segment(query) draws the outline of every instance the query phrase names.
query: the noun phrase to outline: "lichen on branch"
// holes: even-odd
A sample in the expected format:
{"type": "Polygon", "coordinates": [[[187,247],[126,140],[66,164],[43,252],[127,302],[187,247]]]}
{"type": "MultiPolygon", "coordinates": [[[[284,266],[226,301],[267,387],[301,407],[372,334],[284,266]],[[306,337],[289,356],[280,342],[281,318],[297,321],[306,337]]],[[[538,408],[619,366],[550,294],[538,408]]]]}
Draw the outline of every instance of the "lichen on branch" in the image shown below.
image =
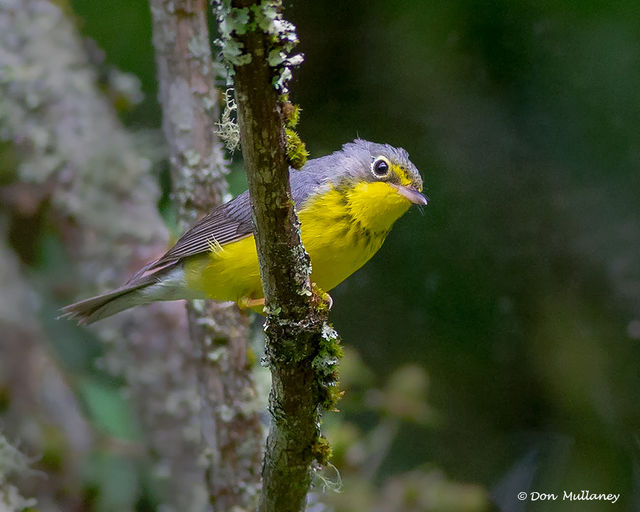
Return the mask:
{"type": "Polygon", "coordinates": [[[268,65],[273,69],[273,85],[280,94],[286,94],[288,90],[288,83],[292,76],[292,68],[301,64],[304,59],[302,54],[290,54],[298,43],[295,26],[283,18],[281,2],[266,0],[257,2],[253,1],[242,1],[222,0],[217,2],[215,11],[218,22],[220,36],[215,42],[220,48],[224,59],[233,67],[241,66],[252,63],[252,53],[248,51],[241,37],[251,33],[260,32],[268,37],[268,45],[262,50],[266,52],[268,65]]]}
{"type": "Polygon", "coordinates": [[[310,261],[301,242],[300,227],[295,211],[289,183],[289,168],[303,166],[307,155],[303,143],[293,129],[299,116],[299,109],[288,101],[288,84],[294,67],[302,62],[302,55],[291,53],[298,41],[294,26],[283,18],[281,1],[219,0],[216,8],[220,37],[218,43],[233,75],[243,155],[247,174],[255,229],[255,236],[266,306],[265,334],[267,359],[272,373],[272,387],[269,404],[272,419],[263,462],[263,488],[259,510],[284,512],[304,510],[313,462],[325,464],[331,450],[318,431],[322,410],[333,409],[338,398],[336,366],[341,353],[337,335],[327,322],[328,310],[322,297],[313,293],[310,261]]]}

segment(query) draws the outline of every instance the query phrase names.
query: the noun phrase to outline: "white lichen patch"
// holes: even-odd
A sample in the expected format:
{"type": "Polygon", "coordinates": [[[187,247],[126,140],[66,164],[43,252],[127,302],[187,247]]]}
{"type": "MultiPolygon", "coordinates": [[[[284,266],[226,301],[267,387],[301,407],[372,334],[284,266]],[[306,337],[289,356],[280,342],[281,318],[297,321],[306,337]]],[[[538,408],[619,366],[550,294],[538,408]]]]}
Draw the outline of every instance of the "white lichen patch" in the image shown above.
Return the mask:
{"type": "Polygon", "coordinates": [[[225,91],[224,102],[224,109],[220,121],[216,123],[217,128],[216,133],[223,142],[230,153],[234,153],[240,143],[240,132],[239,127],[235,119],[235,113],[237,110],[237,105],[233,96],[233,89],[228,89],[225,91]]]}
{"type": "MultiPolygon", "coordinates": [[[[282,6],[281,1],[263,0],[259,3],[248,8],[232,8],[229,0],[218,0],[216,8],[220,37],[215,43],[221,48],[222,55],[230,66],[231,75],[234,67],[249,64],[252,60],[252,55],[247,51],[240,37],[251,31],[260,31],[268,36],[269,44],[267,60],[270,67],[274,69],[273,85],[279,94],[285,94],[289,91],[287,85],[292,75],[291,68],[300,65],[304,57],[300,54],[289,56],[298,42],[295,25],[282,17],[282,6]]],[[[260,58],[263,54],[258,55],[258,49],[255,56],[260,58]]]]}
{"type": "MultiPolygon", "coordinates": [[[[240,66],[248,64],[252,61],[252,55],[243,53],[244,45],[234,39],[230,38],[224,42],[226,43],[220,45],[224,59],[234,66],[240,66]]],[[[220,42],[220,39],[216,40],[220,42]]]]}
{"type": "Polygon", "coordinates": [[[188,165],[193,167],[194,166],[198,165],[201,161],[201,155],[196,151],[192,149],[189,149],[184,152],[184,156],[186,161],[188,165]]]}
{"type": "Polygon", "coordinates": [[[16,474],[23,474],[32,472],[27,459],[23,454],[10,444],[4,436],[0,432],[0,510],[10,512],[23,510],[30,507],[34,507],[38,502],[34,499],[27,499],[22,497],[17,487],[16,487],[9,482],[10,476],[16,474]]]}
{"type": "Polygon", "coordinates": [[[210,52],[209,45],[207,39],[199,35],[195,35],[197,36],[192,37],[188,44],[188,49],[192,56],[198,59],[205,59],[208,61],[210,58],[210,52]]]}

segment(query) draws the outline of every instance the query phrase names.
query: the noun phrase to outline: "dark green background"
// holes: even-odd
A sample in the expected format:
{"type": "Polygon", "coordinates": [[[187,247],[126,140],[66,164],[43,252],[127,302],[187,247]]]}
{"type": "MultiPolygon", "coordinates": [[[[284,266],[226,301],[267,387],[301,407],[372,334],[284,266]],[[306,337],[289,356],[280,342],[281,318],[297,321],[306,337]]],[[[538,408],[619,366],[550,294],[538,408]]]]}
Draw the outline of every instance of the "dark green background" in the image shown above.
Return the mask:
{"type": "MultiPolygon", "coordinates": [[[[382,250],[367,266],[333,292],[333,319],[347,346],[355,347],[381,381],[401,364],[419,363],[430,377],[428,402],[440,417],[435,427],[405,424],[381,470],[382,477],[430,462],[443,469],[451,479],[483,484],[506,510],[521,510],[514,497],[516,490],[555,492],[586,489],[623,494],[617,504],[553,504],[561,510],[638,510],[639,504],[638,462],[640,319],[640,129],[640,8],[637,1],[597,2],[499,0],[299,2],[286,13],[296,23],[305,60],[292,82],[293,99],[304,108],[300,131],[313,156],[324,155],[357,136],[406,148],[422,173],[431,202],[422,215],[416,208],[399,221],[382,250]]],[[[82,31],[106,51],[107,61],[140,77],[147,97],[139,107],[123,116],[131,126],[160,126],[147,2],[75,0],[73,4],[82,31]]],[[[365,428],[376,419],[347,409],[344,413],[365,428]]],[[[550,510],[549,503],[529,505],[531,510],[550,510]]]]}

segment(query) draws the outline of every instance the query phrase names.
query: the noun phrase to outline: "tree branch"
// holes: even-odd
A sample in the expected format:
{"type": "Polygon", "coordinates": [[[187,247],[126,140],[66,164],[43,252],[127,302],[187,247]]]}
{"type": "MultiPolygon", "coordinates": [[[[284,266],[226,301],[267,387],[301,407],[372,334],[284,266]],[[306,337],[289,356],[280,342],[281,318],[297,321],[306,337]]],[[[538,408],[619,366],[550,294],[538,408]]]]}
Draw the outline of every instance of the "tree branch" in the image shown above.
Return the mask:
{"type": "MultiPolygon", "coordinates": [[[[221,202],[228,190],[224,176],[227,172],[220,142],[215,136],[215,122],[218,117],[218,107],[206,19],[206,5],[204,0],[151,0],[154,38],[163,117],[163,127],[168,146],[176,201],[183,230],[221,202]]],[[[255,509],[259,484],[259,464],[263,437],[257,409],[255,387],[250,374],[251,366],[247,361],[248,317],[234,305],[211,303],[189,304],[188,311],[191,339],[199,355],[199,376],[202,407],[202,432],[208,455],[207,482],[210,500],[216,510],[230,510],[234,507],[255,509]]]]}
{"type": "Polygon", "coordinates": [[[289,184],[289,159],[286,149],[283,112],[287,80],[290,75],[290,64],[300,60],[296,57],[289,58],[288,54],[296,40],[295,28],[281,17],[281,1],[264,2],[244,0],[233,0],[229,6],[219,2],[217,12],[221,36],[222,52],[233,67],[243,154],[248,180],[255,226],[255,234],[267,312],[265,327],[266,349],[272,375],[272,387],[269,404],[272,418],[263,464],[263,488],[260,511],[303,511],[311,476],[310,466],[314,459],[322,463],[326,461],[327,447],[319,436],[318,424],[322,407],[331,407],[335,396],[328,391],[335,382],[335,357],[338,353],[337,336],[327,323],[327,310],[320,299],[312,294],[310,279],[310,264],[300,239],[300,228],[295,212],[289,184]]]}

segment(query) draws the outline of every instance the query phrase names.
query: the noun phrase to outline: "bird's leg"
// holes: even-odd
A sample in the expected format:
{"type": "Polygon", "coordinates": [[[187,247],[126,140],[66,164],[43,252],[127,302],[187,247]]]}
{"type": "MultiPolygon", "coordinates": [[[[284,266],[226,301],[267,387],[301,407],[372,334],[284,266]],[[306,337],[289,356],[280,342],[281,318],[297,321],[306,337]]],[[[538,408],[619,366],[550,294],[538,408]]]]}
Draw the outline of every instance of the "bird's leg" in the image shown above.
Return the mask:
{"type": "MultiPolygon", "coordinates": [[[[257,308],[265,306],[265,298],[256,299],[252,299],[248,297],[241,297],[237,302],[240,309],[252,309],[257,310],[257,308]]],[[[333,305],[333,300],[331,296],[326,292],[315,286],[315,283],[313,286],[316,293],[323,301],[327,303],[328,308],[330,311],[333,305]]]]}
{"type": "Polygon", "coordinates": [[[333,305],[333,300],[331,296],[326,292],[319,287],[314,281],[311,284],[314,295],[321,299],[325,303],[327,307],[330,311],[333,305]]]}
{"type": "Polygon", "coordinates": [[[252,299],[248,297],[243,297],[238,300],[238,305],[241,309],[245,309],[256,308],[261,306],[264,307],[265,303],[265,298],[256,299],[252,299]]]}

